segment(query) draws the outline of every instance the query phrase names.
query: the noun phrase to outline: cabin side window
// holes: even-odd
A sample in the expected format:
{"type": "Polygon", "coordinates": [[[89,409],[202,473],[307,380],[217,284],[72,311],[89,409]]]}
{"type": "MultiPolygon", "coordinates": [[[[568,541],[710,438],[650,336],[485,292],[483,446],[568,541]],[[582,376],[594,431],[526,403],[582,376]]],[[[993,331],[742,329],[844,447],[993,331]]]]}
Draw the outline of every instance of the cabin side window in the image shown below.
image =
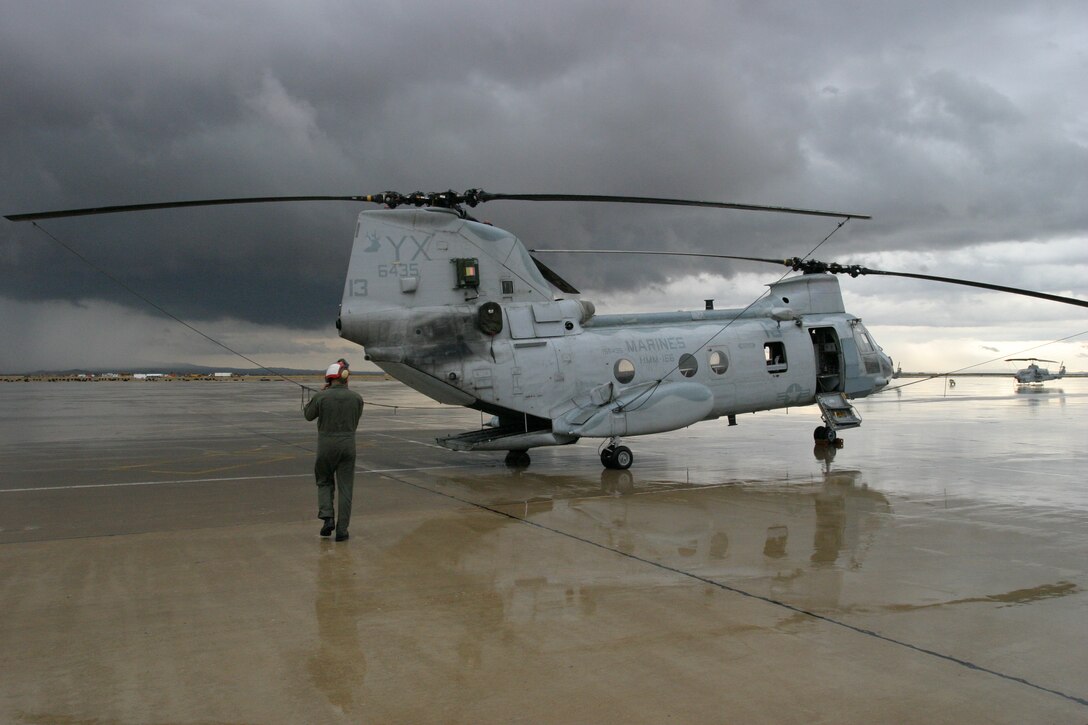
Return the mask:
{"type": "Polygon", "coordinates": [[[784,372],[788,369],[785,346],[783,342],[766,342],[764,346],[765,362],[768,373],[779,373],[784,372]]]}
{"type": "Polygon", "coordinates": [[[708,359],[709,366],[713,373],[720,375],[725,373],[728,368],[728,359],[722,351],[713,350],[709,352],[708,359]]]}
{"type": "Polygon", "coordinates": [[[694,356],[686,353],[680,356],[678,367],[681,374],[685,377],[692,377],[698,372],[698,362],[694,356]]]}
{"type": "Polygon", "coordinates": [[[632,361],[620,358],[614,365],[614,375],[617,381],[623,384],[631,382],[635,375],[635,367],[632,361]]]}

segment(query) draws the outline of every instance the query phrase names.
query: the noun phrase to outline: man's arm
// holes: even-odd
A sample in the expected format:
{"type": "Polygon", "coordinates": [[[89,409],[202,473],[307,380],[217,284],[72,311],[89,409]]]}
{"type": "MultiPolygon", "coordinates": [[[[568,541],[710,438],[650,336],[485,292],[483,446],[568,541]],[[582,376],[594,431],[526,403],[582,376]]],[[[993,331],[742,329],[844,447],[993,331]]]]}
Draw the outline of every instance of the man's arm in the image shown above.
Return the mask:
{"type": "Polygon", "coordinates": [[[304,410],[304,416],[307,421],[311,421],[317,418],[320,411],[320,407],[319,403],[320,393],[318,393],[306,403],[304,410]]]}
{"type": "Polygon", "coordinates": [[[357,396],[358,401],[354,415],[354,424],[353,429],[357,429],[363,410],[364,404],[363,400],[361,396],[357,396]]]}

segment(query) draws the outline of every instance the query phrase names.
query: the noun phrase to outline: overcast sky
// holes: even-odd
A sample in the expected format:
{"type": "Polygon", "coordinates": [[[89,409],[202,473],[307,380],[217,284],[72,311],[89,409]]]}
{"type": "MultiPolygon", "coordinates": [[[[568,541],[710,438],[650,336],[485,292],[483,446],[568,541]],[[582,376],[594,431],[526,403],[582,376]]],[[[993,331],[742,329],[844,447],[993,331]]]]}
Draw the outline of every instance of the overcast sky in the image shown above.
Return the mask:
{"type": "MultiPolygon", "coordinates": [[[[686,2],[396,2],[0,2],[0,213],[197,198],[458,190],[663,196],[872,213],[873,221],[851,221],[817,251],[820,259],[986,281],[1088,299],[1088,4],[1081,2],[686,2]]],[[[248,366],[155,310],[60,246],[47,232],[155,303],[267,366],[319,368],[341,354],[360,359],[360,349],[338,339],[334,326],[356,214],[364,208],[343,202],[160,211],[40,222],[42,229],[0,220],[0,372],[73,367],[123,367],[175,363],[248,366]]],[[[1085,309],[903,279],[842,279],[847,304],[905,370],[947,370],[1024,352],[1088,370],[1088,335],[1047,347],[1034,347],[1088,330],[1085,309]]],[[[476,212],[537,247],[560,246],[687,250],[770,256],[804,255],[835,229],[835,220],[720,210],[494,202],[476,212]]],[[[546,261],[595,301],[599,312],[699,308],[708,296],[723,306],[748,304],[781,272],[752,265],[611,257],[595,260],[548,257],[546,261]]]]}

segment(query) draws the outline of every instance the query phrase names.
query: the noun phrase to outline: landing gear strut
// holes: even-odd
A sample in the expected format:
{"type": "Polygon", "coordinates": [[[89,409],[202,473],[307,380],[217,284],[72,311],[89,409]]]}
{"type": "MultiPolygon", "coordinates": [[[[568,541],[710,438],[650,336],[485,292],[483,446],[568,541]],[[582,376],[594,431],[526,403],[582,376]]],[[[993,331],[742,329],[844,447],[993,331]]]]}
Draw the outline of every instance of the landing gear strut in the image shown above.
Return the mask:
{"type": "Polygon", "coordinates": [[[616,470],[625,470],[629,469],[633,462],[633,453],[628,447],[620,445],[616,445],[614,441],[609,443],[605,448],[601,450],[600,457],[602,463],[606,468],[616,470]]]}
{"type": "Polygon", "coordinates": [[[840,392],[827,392],[816,395],[817,403],[821,411],[821,418],[825,424],[814,428],[814,439],[817,444],[824,444],[838,448],[842,448],[843,440],[838,435],[838,430],[857,427],[861,425],[861,417],[849,402],[845,394],[840,392]]]}

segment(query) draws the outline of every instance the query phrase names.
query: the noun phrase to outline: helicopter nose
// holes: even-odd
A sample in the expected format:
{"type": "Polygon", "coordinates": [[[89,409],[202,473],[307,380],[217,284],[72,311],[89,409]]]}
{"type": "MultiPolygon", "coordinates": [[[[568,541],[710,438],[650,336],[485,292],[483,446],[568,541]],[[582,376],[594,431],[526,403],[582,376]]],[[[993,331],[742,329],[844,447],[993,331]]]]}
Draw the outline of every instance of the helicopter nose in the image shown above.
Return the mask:
{"type": "Polygon", "coordinates": [[[881,377],[877,382],[877,387],[882,388],[888,385],[894,374],[894,368],[892,358],[882,351],[879,354],[881,377]]]}

